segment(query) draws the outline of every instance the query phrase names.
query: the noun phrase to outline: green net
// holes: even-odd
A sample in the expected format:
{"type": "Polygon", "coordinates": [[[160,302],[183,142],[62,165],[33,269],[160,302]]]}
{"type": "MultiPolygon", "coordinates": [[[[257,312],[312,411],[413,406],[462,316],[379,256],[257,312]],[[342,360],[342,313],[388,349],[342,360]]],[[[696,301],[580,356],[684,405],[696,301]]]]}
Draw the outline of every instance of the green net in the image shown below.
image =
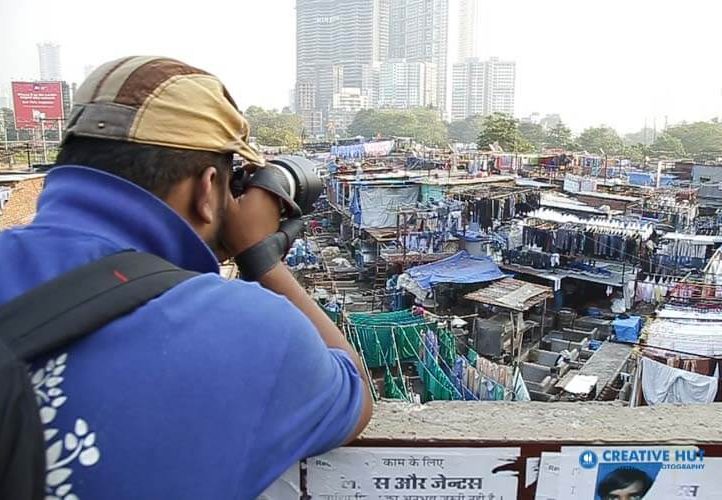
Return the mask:
{"type": "Polygon", "coordinates": [[[392,399],[405,400],[409,399],[404,388],[403,377],[393,377],[390,370],[386,369],[384,377],[384,390],[385,398],[392,399]]]}
{"type": "Polygon", "coordinates": [[[442,366],[449,367],[449,369],[454,366],[456,355],[456,344],[454,336],[449,330],[443,329],[438,331],[440,348],[439,355],[443,361],[442,366]]]}
{"type": "Polygon", "coordinates": [[[389,368],[394,367],[403,362],[416,362],[417,372],[423,383],[425,390],[424,400],[450,400],[461,399],[461,395],[442,368],[451,369],[456,358],[455,338],[451,332],[445,329],[439,329],[435,321],[430,321],[424,317],[412,315],[410,310],[380,313],[352,313],[348,315],[349,324],[354,344],[369,368],[387,367],[384,377],[384,390],[386,397],[394,399],[409,399],[403,380],[393,377],[389,368]],[[426,349],[423,345],[423,332],[430,329],[437,333],[439,344],[439,359],[428,359],[428,353],[424,352],[423,362],[420,355],[426,349]]]}
{"type": "Polygon", "coordinates": [[[421,361],[417,362],[417,372],[423,383],[426,393],[425,400],[453,400],[460,399],[458,392],[442,369],[434,360],[429,361],[421,361]]]}
{"type": "Polygon", "coordinates": [[[468,350],[467,357],[469,364],[475,367],[479,356],[477,352],[470,348],[468,350]]]}
{"type": "Polygon", "coordinates": [[[364,357],[369,368],[373,368],[396,365],[398,359],[402,362],[412,361],[417,359],[420,349],[421,339],[419,332],[426,328],[436,329],[436,325],[419,316],[413,316],[409,310],[384,313],[353,313],[349,314],[350,325],[357,335],[359,348],[363,351],[364,357]]]}

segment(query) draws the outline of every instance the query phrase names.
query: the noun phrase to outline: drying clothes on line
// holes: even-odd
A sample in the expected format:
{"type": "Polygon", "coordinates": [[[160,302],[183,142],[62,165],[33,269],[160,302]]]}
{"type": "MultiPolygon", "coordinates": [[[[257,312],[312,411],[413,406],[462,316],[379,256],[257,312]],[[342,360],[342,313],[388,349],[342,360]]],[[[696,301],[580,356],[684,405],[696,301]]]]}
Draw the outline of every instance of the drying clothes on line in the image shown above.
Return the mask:
{"type": "Polygon", "coordinates": [[[513,391],[474,367],[467,364],[463,358],[458,358],[457,361],[461,359],[462,369],[461,383],[465,393],[469,393],[470,399],[474,399],[484,401],[498,401],[511,400],[513,397],[513,391]]]}
{"type": "Polygon", "coordinates": [[[650,271],[662,274],[672,270],[689,268],[694,269],[703,269],[707,261],[705,258],[690,257],[684,256],[672,256],[656,253],[651,258],[651,266],[650,271]]]}
{"type": "Polygon", "coordinates": [[[364,157],[365,153],[365,149],[364,144],[353,144],[351,145],[336,145],[331,147],[331,155],[341,158],[346,159],[360,159],[364,157]]]}
{"type": "Polygon", "coordinates": [[[650,405],[666,403],[681,404],[708,404],[714,402],[718,388],[718,376],[710,377],[671,367],[657,362],[643,356],[642,361],[642,388],[646,402],[650,405]]]}
{"type": "Polygon", "coordinates": [[[625,285],[623,291],[625,309],[631,309],[635,303],[636,293],[635,281],[628,281],[625,285]]]}
{"type": "Polygon", "coordinates": [[[510,194],[509,196],[500,198],[487,198],[470,200],[466,201],[465,212],[468,220],[478,224],[481,229],[488,229],[493,228],[494,221],[508,220],[513,218],[518,215],[526,214],[539,208],[541,199],[541,195],[537,192],[530,193],[510,194]]]}
{"type": "Polygon", "coordinates": [[[673,257],[682,257],[704,259],[707,254],[708,245],[705,243],[700,243],[688,240],[680,239],[664,241],[660,246],[658,250],[659,253],[673,257]]]}
{"type": "Polygon", "coordinates": [[[645,280],[637,282],[635,298],[637,302],[642,302],[654,304],[662,303],[676,284],[678,281],[672,278],[658,277],[654,278],[648,276],[645,280]]]}
{"type": "Polygon", "coordinates": [[[561,262],[560,254],[554,253],[549,253],[528,249],[530,250],[507,250],[502,252],[503,261],[508,264],[515,264],[530,267],[537,269],[544,269],[549,270],[560,266],[561,262]]]}
{"type": "Polygon", "coordinates": [[[621,260],[633,260],[639,258],[640,250],[642,243],[642,237],[638,235],[629,236],[612,232],[607,232],[599,228],[582,229],[573,225],[542,224],[538,226],[524,226],[523,233],[523,245],[536,246],[548,252],[572,255],[583,255],[589,257],[597,257],[621,260]]]}
{"type": "Polygon", "coordinates": [[[564,265],[570,269],[579,271],[586,274],[601,276],[611,276],[612,273],[604,267],[600,267],[595,265],[595,261],[576,260],[578,261],[569,261],[564,265]]]}
{"type": "Polygon", "coordinates": [[[368,156],[386,156],[393,150],[394,146],[394,141],[390,140],[386,141],[383,141],[367,143],[363,144],[365,154],[368,156]]]}

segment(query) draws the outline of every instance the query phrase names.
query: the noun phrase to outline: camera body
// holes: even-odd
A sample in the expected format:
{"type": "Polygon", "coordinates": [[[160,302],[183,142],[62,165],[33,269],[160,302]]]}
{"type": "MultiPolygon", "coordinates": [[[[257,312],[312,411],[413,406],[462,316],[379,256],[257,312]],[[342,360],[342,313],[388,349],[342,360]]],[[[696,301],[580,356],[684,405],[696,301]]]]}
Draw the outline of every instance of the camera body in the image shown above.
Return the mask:
{"type": "Polygon", "coordinates": [[[251,174],[240,166],[234,166],[233,174],[230,181],[231,191],[234,197],[238,197],[249,187],[255,185],[278,195],[284,203],[285,217],[299,217],[312,211],[315,202],[321,194],[323,187],[321,181],[314,172],[314,164],[309,160],[300,156],[284,155],[267,161],[265,167],[251,174]]]}

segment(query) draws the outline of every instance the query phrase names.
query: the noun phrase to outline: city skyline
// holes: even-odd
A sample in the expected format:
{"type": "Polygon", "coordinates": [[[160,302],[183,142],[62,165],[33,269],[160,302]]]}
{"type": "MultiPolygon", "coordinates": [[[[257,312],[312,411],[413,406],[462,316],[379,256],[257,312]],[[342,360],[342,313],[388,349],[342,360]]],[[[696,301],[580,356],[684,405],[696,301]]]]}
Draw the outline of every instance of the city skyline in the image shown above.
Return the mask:
{"type": "MultiPolygon", "coordinates": [[[[722,67],[710,63],[715,30],[714,21],[722,11],[722,7],[699,0],[690,0],[682,10],[674,2],[641,0],[632,4],[619,1],[578,3],[561,0],[543,2],[512,0],[505,2],[480,1],[482,25],[474,35],[481,59],[493,56],[517,62],[516,116],[556,113],[577,132],[586,127],[607,124],[623,132],[639,131],[646,121],[661,128],[667,116],[669,123],[712,119],[722,111],[722,67]],[[695,26],[695,37],[674,36],[682,26],[695,26]]],[[[150,12],[141,20],[129,9],[111,26],[94,23],[89,1],[73,1],[61,7],[46,0],[35,0],[24,3],[6,4],[1,8],[8,27],[0,36],[0,82],[6,95],[10,80],[38,78],[37,43],[47,39],[62,45],[64,77],[70,82],[81,82],[85,67],[133,53],[155,53],[179,58],[220,75],[242,108],[253,104],[280,109],[288,103],[288,92],[295,83],[295,0],[227,6],[212,1],[204,11],[185,15],[179,7],[171,29],[152,21],[164,9],[131,0],[150,12]],[[22,30],[33,19],[39,23],[36,30],[22,30]],[[133,38],[126,36],[127,26],[135,26],[133,38]],[[84,29],[67,29],[76,23],[84,29]],[[39,9],[48,15],[33,16],[39,9]],[[216,13],[228,10],[228,15],[220,16],[216,13]],[[244,19],[240,25],[232,19],[244,19]]],[[[458,0],[449,0],[448,67],[457,61],[458,0]]]]}

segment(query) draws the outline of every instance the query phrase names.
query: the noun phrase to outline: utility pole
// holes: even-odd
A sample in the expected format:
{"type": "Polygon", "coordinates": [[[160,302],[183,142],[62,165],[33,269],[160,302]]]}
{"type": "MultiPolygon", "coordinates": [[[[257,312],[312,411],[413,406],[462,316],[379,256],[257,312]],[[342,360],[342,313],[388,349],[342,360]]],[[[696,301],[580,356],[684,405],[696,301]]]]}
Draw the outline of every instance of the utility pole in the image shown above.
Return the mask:
{"type": "Polygon", "coordinates": [[[0,112],[0,116],[2,116],[2,125],[4,137],[4,143],[5,157],[9,165],[11,163],[10,158],[8,140],[7,126],[5,114],[4,112],[0,112]]]}
{"type": "Polygon", "coordinates": [[[46,141],[44,123],[44,119],[42,118],[41,117],[40,121],[43,151],[43,163],[46,164],[48,163],[47,154],[47,145],[46,141]]]}

